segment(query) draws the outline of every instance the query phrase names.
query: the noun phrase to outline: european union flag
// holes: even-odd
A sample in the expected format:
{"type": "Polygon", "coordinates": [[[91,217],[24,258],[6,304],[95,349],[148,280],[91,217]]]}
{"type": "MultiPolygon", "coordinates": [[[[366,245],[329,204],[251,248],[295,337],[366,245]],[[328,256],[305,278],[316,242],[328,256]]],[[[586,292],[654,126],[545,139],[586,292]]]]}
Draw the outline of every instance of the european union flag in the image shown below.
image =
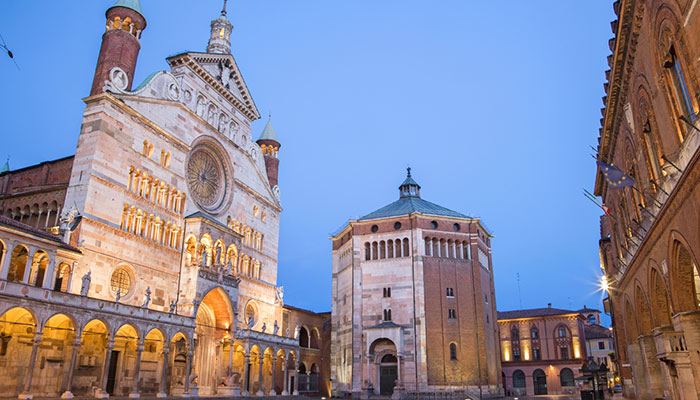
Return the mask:
{"type": "Polygon", "coordinates": [[[609,184],[611,188],[618,188],[623,187],[634,186],[635,182],[633,178],[630,177],[617,167],[612,164],[607,164],[597,160],[597,163],[603,173],[606,180],[609,184]]]}

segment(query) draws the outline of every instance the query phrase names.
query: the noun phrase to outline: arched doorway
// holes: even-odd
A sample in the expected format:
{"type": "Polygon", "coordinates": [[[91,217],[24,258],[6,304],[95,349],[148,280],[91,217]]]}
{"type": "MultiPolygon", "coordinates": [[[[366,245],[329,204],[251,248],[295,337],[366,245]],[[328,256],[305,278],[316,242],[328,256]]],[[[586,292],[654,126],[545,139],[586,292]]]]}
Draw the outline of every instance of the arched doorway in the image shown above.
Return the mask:
{"type": "Polygon", "coordinates": [[[533,379],[534,395],[547,395],[547,385],[546,376],[544,372],[540,369],[536,369],[533,373],[532,377],[533,379]]]}
{"type": "Polygon", "coordinates": [[[198,377],[199,396],[215,395],[220,380],[228,373],[229,361],[228,354],[224,355],[220,346],[229,336],[230,328],[233,322],[231,301],[224,290],[219,287],[212,290],[204,296],[196,314],[194,370],[198,377]]]}
{"type": "Polygon", "coordinates": [[[391,354],[387,354],[382,357],[380,364],[380,395],[389,395],[393,394],[393,389],[398,376],[397,373],[397,357],[391,354]]]}
{"type": "Polygon", "coordinates": [[[515,370],[512,377],[513,381],[513,395],[526,395],[526,378],[525,373],[521,370],[515,370]]]}

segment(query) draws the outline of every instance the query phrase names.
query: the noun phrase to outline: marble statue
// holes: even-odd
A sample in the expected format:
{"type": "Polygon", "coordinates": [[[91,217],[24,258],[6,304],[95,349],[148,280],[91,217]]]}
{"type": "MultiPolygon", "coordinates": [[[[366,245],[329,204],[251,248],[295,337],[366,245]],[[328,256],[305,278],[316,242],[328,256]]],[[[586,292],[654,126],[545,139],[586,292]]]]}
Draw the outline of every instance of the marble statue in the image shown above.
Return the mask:
{"type": "Polygon", "coordinates": [[[169,311],[171,314],[175,312],[176,306],[177,304],[175,300],[174,300],[170,302],[169,311]]]}
{"type": "Polygon", "coordinates": [[[91,281],[91,271],[88,271],[82,278],[82,283],[80,293],[81,296],[87,296],[90,287],[91,281]]]}
{"type": "Polygon", "coordinates": [[[116,293],[115,296],[115,302],[118,303],[119,303],[121,296],[121,288],[119,288],[116,293]]]}
{"type": "Polygon", "coordinates": [[[252,329],[255,323],[254,319],[253,314],[250,314],[249,316],[247,325],[248,329],[252,329]]]}
{"type": "Polygon", "coordinates": [[[150,286],[146,288],[145,294],[145,298],[142,308],[148,308],[149,303],[150,303],[151,298],[150,294],[151,296],[150,286]]]}
{"type": "Polygon", "coordinates": [[[266,323],[264,322],[261,328],[261,332],[264,333],[265,333],[266,329],[267,329],[266,327],[266,323]]]}
{"type": "Polygon", "coordinates": [[[279,326],[277,320],[274,321],[273,330],[273,335],[277,335],[277,334],[279,330],[279,326]]]}

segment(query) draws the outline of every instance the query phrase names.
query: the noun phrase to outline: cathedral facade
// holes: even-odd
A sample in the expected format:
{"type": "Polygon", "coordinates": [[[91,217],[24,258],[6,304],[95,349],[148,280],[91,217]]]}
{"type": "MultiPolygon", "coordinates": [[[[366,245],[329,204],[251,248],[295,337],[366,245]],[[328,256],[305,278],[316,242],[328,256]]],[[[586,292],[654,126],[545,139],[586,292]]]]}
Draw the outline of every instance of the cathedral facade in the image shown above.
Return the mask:
{"type": "Polygon", "coordinates": [[[407,178],[399,187],[400,199],[357,220],[352,220],[331,238],[333,247],[331,369],[333,393],[365,397],[372,395],[414,396],[421,392],[445,392],[477,395],[496,394],[502,390],[499,340],[490,242],[492,237],[478,219],[448,209],[422,199],[419,185],[411,178],[410,169],[407,178]]]}
{"type": "Polygon", "coordinates": [[[135,88],[133,80],[140,44],[147,22],[138,0],[120,0],[106,11],[106,24],[90,96],[84,99],[86,104],[75,156],[0,175],[3,197],[0,236],[0,364],[7,373],[0,384],[2,391],[24,398],[35,396],[141,396],[270,395],[327,392],[328,379],[321,354],[329,328],[321,315],[283,305],[283,288],[277,285],[279,227],[282,210],[278,178],[280,144],[270,121],[256,140],[250,126],[260,116],[230,50],[231,25],[224,10],[211,23],[211,33],[206,51],[177,54],[167,59],[171,70],[154,72],[135,88]]]}

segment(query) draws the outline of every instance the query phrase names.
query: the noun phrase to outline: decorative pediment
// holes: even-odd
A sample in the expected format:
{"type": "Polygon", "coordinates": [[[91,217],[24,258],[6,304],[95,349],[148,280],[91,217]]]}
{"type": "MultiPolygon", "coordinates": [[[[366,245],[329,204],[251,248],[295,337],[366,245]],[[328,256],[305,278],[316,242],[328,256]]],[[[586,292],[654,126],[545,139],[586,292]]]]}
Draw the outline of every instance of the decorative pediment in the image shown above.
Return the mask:
{"type": "Polygon", "coordinates": [[[186,65],[190,69],[228,101],[238,110],[246,116],[252,121],[260,118],[257,108],[237,66],[234,58],[229,54],[189,53],[185,53],[170,57],[167,60],[172,68],[182,65],[186,65]]]}

